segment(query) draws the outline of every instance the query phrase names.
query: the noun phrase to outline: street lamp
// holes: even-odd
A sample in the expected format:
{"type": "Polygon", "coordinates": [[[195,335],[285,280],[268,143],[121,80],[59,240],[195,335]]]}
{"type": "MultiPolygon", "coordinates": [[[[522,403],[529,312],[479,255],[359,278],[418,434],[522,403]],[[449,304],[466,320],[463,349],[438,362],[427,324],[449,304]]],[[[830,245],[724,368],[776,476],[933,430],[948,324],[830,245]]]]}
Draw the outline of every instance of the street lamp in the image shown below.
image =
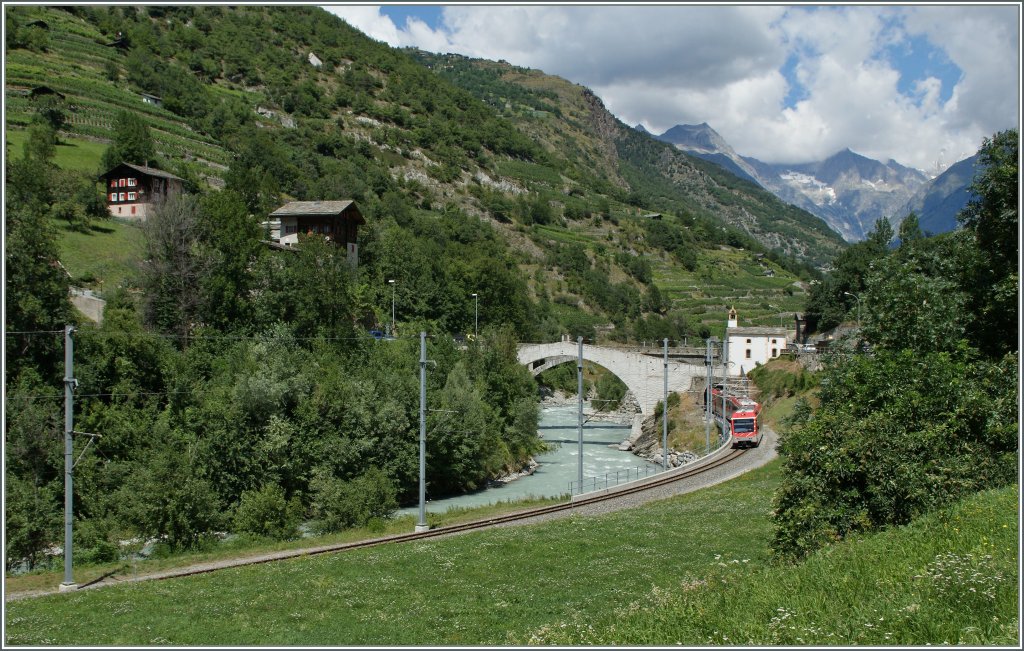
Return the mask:
{"type": "Polygon", "coordinates": [[[474,337],[477,338],[478,336],[478,326],[479,298],[477,293],[472,293],[472,297],[474,297],[475,301],[475,314],[474,337]]]}
{"type": "Polygon", "coordinates": [[[844,292],[844,296],[845,295],[851,296],[855,298],[857,306],[857,325],[859,331],[861,328],[860,299],[859,295],[849,292],[844,292]]]}
{"type": "Polygon", "coordinates": [[[390,334],[393,338],[395,335],[395,289],[396,281],[392,279],[387,281],[392,287],[392,311],[391,330],[390,334]]]}

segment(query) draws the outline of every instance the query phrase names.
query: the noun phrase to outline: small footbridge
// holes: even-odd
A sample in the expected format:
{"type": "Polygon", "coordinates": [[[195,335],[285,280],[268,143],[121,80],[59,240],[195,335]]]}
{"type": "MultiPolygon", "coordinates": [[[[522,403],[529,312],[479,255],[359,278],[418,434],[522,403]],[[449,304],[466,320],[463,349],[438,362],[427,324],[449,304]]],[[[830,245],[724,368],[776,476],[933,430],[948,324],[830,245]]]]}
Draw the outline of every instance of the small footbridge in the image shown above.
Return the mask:
{"type": "MultiPolygon", "coordinates": [[[[660,348],[599,346],[583,344],[583,359],[604,367],[618,377],[632,393],[640,407],[642,416],[652,415],[657,404],[663,398],[665,372],[664,351],[660,348]]],[[[540,344],[519,344],[518,349],[518,360],[535,375],[561,364],[577,361],[579,354],[579,343],[564,338],[561,342],[540,344]]],[[[689,348],[670,348],[668,363],[668,387],[670,392],[688,391],[692,388],[695,378],[701,382],[707,377],[703,349],[689,348]]]]}

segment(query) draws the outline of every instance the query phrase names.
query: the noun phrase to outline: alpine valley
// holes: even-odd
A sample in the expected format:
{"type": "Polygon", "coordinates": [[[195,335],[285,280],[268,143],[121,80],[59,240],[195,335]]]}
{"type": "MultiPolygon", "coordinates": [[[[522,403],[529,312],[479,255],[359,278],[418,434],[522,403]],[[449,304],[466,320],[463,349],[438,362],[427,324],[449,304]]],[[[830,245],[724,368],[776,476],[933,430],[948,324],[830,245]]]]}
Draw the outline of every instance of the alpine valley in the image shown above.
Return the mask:
{"type": "Polygon", "coordinates": [[[799,164],[771,164],[738,154],[707,122],[699,125],[678,125],[655,137],[693,155],[713,162],[736,175],[759,185],[786,202],[804,209],[822,219],[849,241],[861,241],[880,218],[885,217],[897,226],[910,211],[916,212],[923,230],[935,234],[951,231],[956,227],[956,214],[971,198],[967,188],[974,174],[973,157],[955,164],[933,179],[920,170],[906,167],[893,160],[883,163],[845,149],[822,161],[799,164]]]}

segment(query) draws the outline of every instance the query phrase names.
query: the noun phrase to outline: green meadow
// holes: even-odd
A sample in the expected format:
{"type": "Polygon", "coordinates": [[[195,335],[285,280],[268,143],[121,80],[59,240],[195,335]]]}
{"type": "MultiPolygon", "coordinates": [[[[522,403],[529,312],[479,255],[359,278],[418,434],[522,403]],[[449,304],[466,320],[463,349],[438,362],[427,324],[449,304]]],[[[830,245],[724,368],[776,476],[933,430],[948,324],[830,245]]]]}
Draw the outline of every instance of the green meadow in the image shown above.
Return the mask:
{"type": "Polygon", "coordinates": [[[421,645],[584,644],[675,645],[1013,644],[1017,639],[1017,487],[983,493],[905,527],[835,545],[794,566],[772,565],[768,552],[770,499],[781,473],[778,461],[720,486],[600,517],[577,516],[536,525],[502,528],[437,540],[308,557],[184,578],[61,594],[7,603],[6,643],[21,645],[421,645]]]}

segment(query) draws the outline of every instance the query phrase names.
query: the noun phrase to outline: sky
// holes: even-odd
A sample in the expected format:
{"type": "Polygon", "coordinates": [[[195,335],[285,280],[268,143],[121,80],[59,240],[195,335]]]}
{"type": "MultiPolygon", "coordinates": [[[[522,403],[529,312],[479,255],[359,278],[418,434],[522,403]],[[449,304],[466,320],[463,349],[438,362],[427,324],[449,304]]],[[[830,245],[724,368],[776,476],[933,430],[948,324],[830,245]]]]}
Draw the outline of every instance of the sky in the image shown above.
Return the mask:
{"type": "Polygon", "coordinates": [[[519,2],[515,4],[379,5],[335,5],[323,6],[373,38],[396,47],[414,46],[429,51],[498,60],[556,75],[592,89],[615,116],[630,126],[640,124],[657,135],[676,125],[708,123],[740,154],[773,163],[796,163],[822,160],[845,148],[881,161],[891,160],[934,174],[976,152],[985,138],[1020,123],[1020,3],[944,5],[817,5],[549,4],[519,2]]]}

